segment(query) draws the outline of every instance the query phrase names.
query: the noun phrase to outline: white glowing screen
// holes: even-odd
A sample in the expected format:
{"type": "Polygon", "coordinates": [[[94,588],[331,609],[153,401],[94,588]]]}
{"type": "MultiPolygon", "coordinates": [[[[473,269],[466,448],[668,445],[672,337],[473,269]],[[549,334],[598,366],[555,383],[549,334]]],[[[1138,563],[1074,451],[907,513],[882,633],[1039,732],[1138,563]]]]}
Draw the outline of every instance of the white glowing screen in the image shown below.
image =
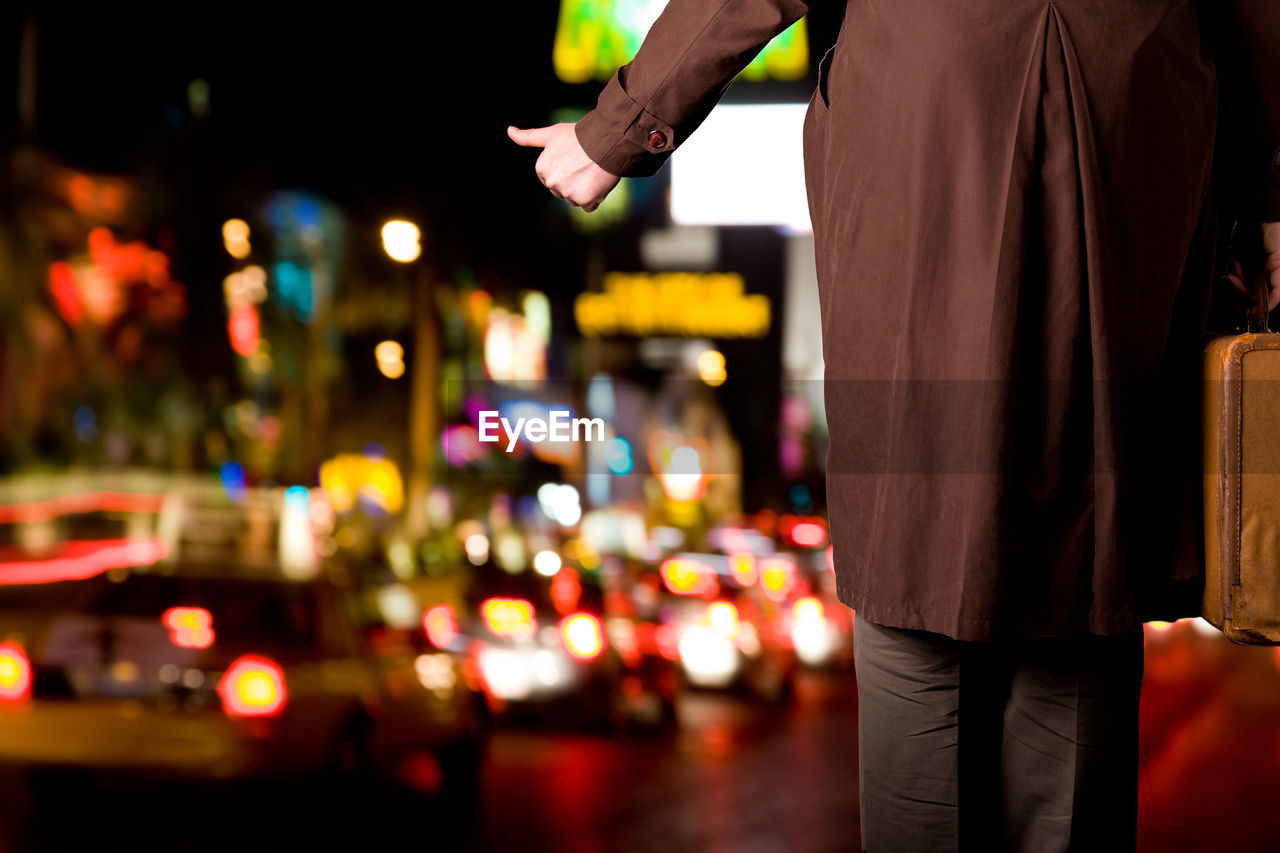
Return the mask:
{"type": "Polygon", "coordinates": [[[804,178],[802,130],[808,103],[717,105],[693,134],[672,153],[670,202],[672,221],[682,225],[780,225],[798,234],[811,232],[804,178]]]}

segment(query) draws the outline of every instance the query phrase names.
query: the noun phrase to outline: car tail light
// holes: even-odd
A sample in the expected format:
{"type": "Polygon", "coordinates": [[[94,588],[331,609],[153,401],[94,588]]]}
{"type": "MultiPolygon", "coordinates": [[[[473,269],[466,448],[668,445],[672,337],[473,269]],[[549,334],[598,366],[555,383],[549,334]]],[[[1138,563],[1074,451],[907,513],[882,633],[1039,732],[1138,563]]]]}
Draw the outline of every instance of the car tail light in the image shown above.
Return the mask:
{"type": "Polygon", "coordinates": [[[730,555],[729,561],[731,571],[736,582],[742,586],[750,586],[756,583],[757,576],[754,555],[749,552],[737,552],[730,555]]]}
{"type": "Polygon", "coordinates": [[[760,573],[760,580],[765,596],[773,602],[782,602],[795,585],[795,574],[794,567],[789,561],[774,558],[763,561],[760,573]]]}
{"type": "Polygon", "coordinates": [[[678,595],[701,596],[712,596],[718,593],[718,585],[714,569],[696,561],[682,558],[671,558],[664,561],[659,568],[663,582],[669,591],[678,595]]]}
{"type": "Polygon", "coordinates": [[[821,624],[825,621],[821,602],[815,598],[808,597],[797,600],[793,609],[796,622],[804,624],[821,624]]]}
{"type": "Polygon", "coordinates": [[[786,532],[786,536],[793,544],[803,547],[818,547],[825,544],[827,536],[826,528],[821,518],[797,518],[786,532]]]}
{"type": "Polygon", "coordinates": [[[31,668],[29,660],[21,647],[14,643],[1,643],[0,648],[0,702],[21,702],[27,700],[31,693],[31,668]]]}
{"type": "Polygon", "coordinates": [[[737,608],[731,603],[723,601],[717,601],[708,606],[706,613],[707,621],[716,632],[728,639],[736,638],[740,630],[740,622],[737,608]]]}
{"type": "Polygon", "coordinates": [[[208,610],[198,607],[173,607],[165,610],[161,617],[162,622],[170,631],[170,640],[174,645],[184,648],[204,649],[210,647],[214,640],[211,615],[208,610]]]}
{"type": "Polygon", "coordinates": [[[805,597],[796,601],[793,609],[794,617],[789,635],[784,635],[779,639],[788,639],[802,662],[812,665],[821,665],[829,659],[833,651],[832,635],[828,629],[822,604],[817,598],[805,597]]]}
{"type": "Polygon", "coordinates": [[[566,617],[562,622],[560,628],[564,647],[570,655],[580,660],[592,660],[600,654],[604,646],[604,634],[600,620],[588,613],[577,613],[566,617]]]}
{"type": "Polygon", "coordinates": [[[438,605],[431,608],[423,615],[423,626],[429,640],[437,649],[445,649],[458,633],[456,620],[453,610],[447,605],[438,605]]]}
{"type": "Polygon", "coordinates": [[[228,715],[246,717],[267,717],[279,715],[286,703],[287,697],[283,671],[276,663],[267,658],[254,655],[245,655],[236,659],[227,670],[218,684],[217,691],[222,701],[224,709],[228,715]]]}
{"type": "Polygon", "coordinates": [[[570,567],[564,567],[555,575],[550,585],[550,594],[554,605],[558,613],[566,614],[575,609],[582,594],[582,588],[577,571],[570,567]]]}
{"type": "Polygon", "coordinates": [[[503,636],[531,636],[535,629],[533,605],[529,601],[520,599],[492,598],[484,601],[481,606],[481,613],[486,626],[493,634],[503,636]]]}

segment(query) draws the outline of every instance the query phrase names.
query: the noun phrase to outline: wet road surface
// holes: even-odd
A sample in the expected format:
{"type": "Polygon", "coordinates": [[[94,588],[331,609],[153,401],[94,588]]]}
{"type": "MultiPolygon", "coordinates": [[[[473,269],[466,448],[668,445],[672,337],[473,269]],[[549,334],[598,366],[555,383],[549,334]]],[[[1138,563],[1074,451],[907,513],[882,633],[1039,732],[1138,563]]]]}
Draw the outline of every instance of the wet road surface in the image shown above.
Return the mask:
{"type": "Polygon", "coordinates": [[[845,851],[858,849],[856,689],[852,676],[806,675],[800,677],[794,699],[778,707],[759,707],[735,696],[701,693],[682,695],[678,730],[639,730],[615,735],[574,733],[543,723],[504,727],[492,737],[478,800],[470,806],[372,788],[355,795],[307,784],[112,788],[73,808],[53,805],[22,832],[11,827],[0,838],[0,853],[9,850],[192,850],[399,849],[408,844],[424,849],[472,851],[683,850],[716,851],[845,851]]]}
{"type": "Polygon", "coordinates": [[[655,734],[614,741],[575,736],[540,737],[531,733],[509,734],[495,742],[487,780],[486,819],[471,850],[578,849],[744,851],[845,851],[859,849],[857,765],[856,686],[849,677],[801,677],[792,705],[779,708],[755,708],[731,697],[708,694],[687,695],[682,702],[680,731],[665,741],[655,734]]]}
{"type": "MultiPolygon", "coordinates": [[[[418,849],[476,851],[858,851],[857,686],[851,675],[802,675],[795,698],[784,706],[762,707],[732,696],[692,694],[681,697],[679,729],[607,735],[559,731],[548,725],[503,726],[493,737],[478,799],[468,805],[372,788],[350,793],[307,784],[193,788],[188,786],[112,791],[88,804],[51,809],[27,832],[0,826],[0,853],[11,850],[145,850],[418,849]]],[[[1280,654],[1273,649],[1239,647],[1181,624],[1166,632],[1148,632],[1146,675],[1143,687],[1139,851],[1229,851],[1244,853],[1280,850],[1280,785],[1280,654]]]]}

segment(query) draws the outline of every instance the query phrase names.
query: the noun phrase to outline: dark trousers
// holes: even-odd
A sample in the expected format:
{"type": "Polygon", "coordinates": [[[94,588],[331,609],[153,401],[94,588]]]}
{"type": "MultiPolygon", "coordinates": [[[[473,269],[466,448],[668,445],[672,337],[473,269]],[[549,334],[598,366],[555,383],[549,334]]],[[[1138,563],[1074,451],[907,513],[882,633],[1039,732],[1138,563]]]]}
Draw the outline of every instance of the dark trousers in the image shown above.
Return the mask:
{"type": "Polygon", "coordinates": [[[859,769],[862,840],[865,853],[948,851],[1009,851],[1047,853],[1058,851],[1134,851],[1136,844],[1138,769],[1138,707],[1144,665],[1142,632],[995,643],[964,642],[931,632],[878,625],[855,614],[855,666],[858,685],[859,769]]]}

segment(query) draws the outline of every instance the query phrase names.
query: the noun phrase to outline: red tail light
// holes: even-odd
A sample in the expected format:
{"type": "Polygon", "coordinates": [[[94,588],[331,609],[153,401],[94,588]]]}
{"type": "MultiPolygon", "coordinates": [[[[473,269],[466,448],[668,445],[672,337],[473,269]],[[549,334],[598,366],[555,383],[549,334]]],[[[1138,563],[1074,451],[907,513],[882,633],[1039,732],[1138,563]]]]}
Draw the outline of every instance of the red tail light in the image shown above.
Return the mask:
{"type": "Polygon", "coordinates": [[[827,536],[826,528],[821,518],[797,518],[786,531],[786,535],[792,543],[802,547],[818,547],[825,544],[827,536]]]}
{"type": "Polygon", "coordinates": [[[174,645],[184,648],[205,649],[212,645],[214,638],[211,613],[207,610],[199,607],[173,607],[165,610],[161,617],[163,623],[170,631],[170,640],[174,645]]]}
{"type": "Polygon", "coordinates": [[[429,640],[437,649],[445,649],[458,633],[456,620],[452,609],[447,605],[437,605],[426,612],[423,618],[423,626],[429,640]]]}
{"type": "Polygon", "coordinates": [[[679,656],[677,633],[672,626],[663,624],[657,627],[655,631],[655,639],[659,653],[664,658],[671,661],[677,660],[679,656]]]}
{"type": "Polygon", "coordinates": [[[267,658],[254,655],[245,655],[236,659],[227,670],[220,681],[217,690],[227,714],[242,717],[269,717],[278,715],[286,705],[287,695],[283,671],[276,663],[267,658]]]}
{"type": "Polygon", "coordinates": [[[560,630],[564,647],[570,655],[580,660],[592,660],[602,652],[604,645],[604,633],[600,620],[589,613],[576,613],[565,618],[561,623],[560,630]]]}
{"type": "Polygon", "coordinates": [[[782,602],[795,585],[796,581],[794,565],[787,560],[774,558],[763,561],[760,573],[760,580],[765,596],[773,602],[782,602]]]}
{"type": "Polygon", "coordinates": [[[30,698],[31,688],[31,669],[29,660],[21,647],[14,643],[0,643],[0,702],[21,702],[30,698]]]}
{"type": "Polygon", "coordinates": [[[531,636],[535,629],[533,605],[529,601],[520,599],[492,598],[484,601],[481,606],[482,617],[488,630],[497,635],[510,636],[531,636]]]}

